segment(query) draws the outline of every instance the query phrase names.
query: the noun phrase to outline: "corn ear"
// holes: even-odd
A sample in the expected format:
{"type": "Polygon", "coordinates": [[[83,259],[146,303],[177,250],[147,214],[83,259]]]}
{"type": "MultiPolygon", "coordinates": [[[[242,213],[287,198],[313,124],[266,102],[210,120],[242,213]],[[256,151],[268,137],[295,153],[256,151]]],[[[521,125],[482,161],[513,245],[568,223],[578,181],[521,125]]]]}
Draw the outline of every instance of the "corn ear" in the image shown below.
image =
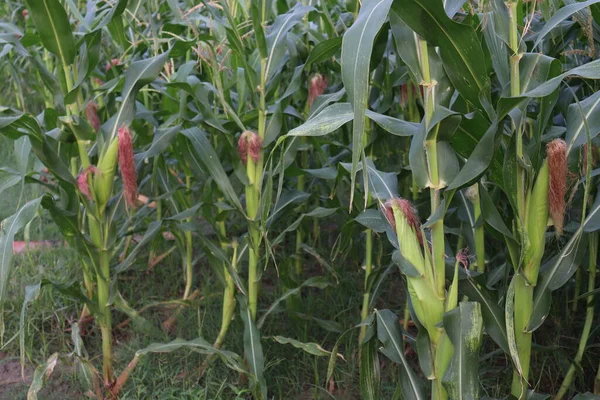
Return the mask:
{"type": "Polygon", "coordinates": [[[417,271],[423,276],[425,273],[425,263],[418,236],[414,228],[414,227],[405,214],[404,207],[402,207],[400,201],[407,201],[402,199],[397,199],[391,203],[391,207],[393,214],[393,220],[395,229],[400,247],[400,251],[404,259],[414,266],[417,271]]]}
{"type": "Polygon", "coordinates": [[[533,189],[530,193],[527,210],[526,221],[525,227],[528,240],[528,245],[525,253],[524,268],[524,274],[530,284],[535,285],[539,271],[539,267],[544,253],[545,241],[545,236],[548,218],[548,199],[549,177],[549,170],[547,160],[545,160],[542,165],[535,182],[533,189]]]}
{"type": "Polygon", "coordinates": [[[437,343],[441,336],[441,329],[436,326],[442,320],[444,311],[444,301],[437,296],[434,283],[427,278],[432,268],[429,260],[424,258],[422,247],[422,239],[418,230],[418,220],[412,207],[406,199],[392,199],[386,205],[386,214],[396,232],[402,257],[418,271],[419,276],[407,276],[408,289],[417,318],[426,329],[433,343],[437,343]]]}
{"type": "Polygon", "coordinates": [[[97,168],[99,173],[95,175],[94,182],[94,188],[96,195],[98,209],[102,212],[111,196],[113,182],[116,170],[118,155],[118,139],[114,139],[110,144],[107,149],[100,157],[97,168]]]}

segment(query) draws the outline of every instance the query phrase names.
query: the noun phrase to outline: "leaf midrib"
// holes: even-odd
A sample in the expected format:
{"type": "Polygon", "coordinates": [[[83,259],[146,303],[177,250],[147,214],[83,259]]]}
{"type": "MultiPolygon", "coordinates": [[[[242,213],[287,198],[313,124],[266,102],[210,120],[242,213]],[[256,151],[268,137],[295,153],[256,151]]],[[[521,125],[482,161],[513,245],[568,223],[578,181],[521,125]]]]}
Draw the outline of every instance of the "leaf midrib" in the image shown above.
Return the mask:
{"type": "Polygon", "coordinates": [[[49,21],[55,38],[63,67],[65,67],[68,65],[65,58],[64,52],[62,48],[61,42],[57,33],[55,25],[46,0],[42,0],[43,5],[48,17],[48,21],[49,21]]]}

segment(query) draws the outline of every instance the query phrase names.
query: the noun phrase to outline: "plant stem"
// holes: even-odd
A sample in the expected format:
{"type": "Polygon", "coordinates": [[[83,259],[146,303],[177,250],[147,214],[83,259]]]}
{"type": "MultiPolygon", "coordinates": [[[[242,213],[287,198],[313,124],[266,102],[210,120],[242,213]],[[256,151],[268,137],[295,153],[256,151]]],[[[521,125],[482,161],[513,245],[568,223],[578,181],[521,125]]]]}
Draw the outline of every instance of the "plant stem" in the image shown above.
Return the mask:
{"type": "Polygon", "coordinates": [[[476,258],[476,263],[477,271],[483,273],[485,270],[485,252],[484,229],[483,223],[479,220],[482,218],[482,213],[479,192],[479,187],[477,183],[470,188],[472,191],[472,201],[474,209],[474,220],[476,225],[473,230],[476,258]]]}
{"type": "MultiPolygon", "coordinates": [[[[509,46],[513,53],[510,58],[510,91],[512,97],[517,96],[521,93],[520,86],[520,75],[519,64],[521,56],[519,52],[518,21],[518,14],[519,0],[511,0],[508,2],[509,20],[510,25],[509,36],[509,46]]],[[[521,227],[523,222],[525,207],[525,172],[518,160],[523,158],[523,141],[521,127],[515,127],[516,131],[517,181],[517,205],[521,222],[521,227]]]]}
{"type": "MultiPolygon", "coordinates": [[[[302,251],[301,247],[304,240],[303,229],[299,225],[296,235],[295,262],[295,269],[296,277],[301,280],[303,269],[302,251]]],[[[305,191],[305,176],[302,174],[297,177],[297,190],[301,192],[305,191]]],[[[305,151],[301,148],[300,163],[300,168],[306,168],[307,164],[307,155],[305,151]]],[[[301,141],[301,147],[304,147],[306,144],[306,138],[302,136],[301,141]]]]}
{"type": "Polygon", "coordinates": [[[528,386],[527,382],[528,378],[531,352],[532,333],[528,331],[527,327],[531,318],[532,310],[534,286],[530,285],[522,274],[518,274],[516,278],[514,303],[515,305],[514,322],[515,338],[517,346],[517,350],[523,373],[522,377],[517,370],[513,370],[513,377],[511,389],[511,394],[520,400],[525,398],[528,386]]]}
{"type": "MultiPolygon", "coordinates": [[[[257,304],[259,287],[258,274],[258,265],[260,258],[260,230],[254,224],[260,202],[261,192],[260,193],[263,171],[263,151],[261,148],[258,162],[255,163],[251,156],[248,157],[247,166],[247,173],[250,183],[246,188],[247,213],[250,220],[249,227],[249,233],[251,244],[249,248],[248,294],[248,305],[252,317],[255,321],[257,313],[257,304]]],[[[260,86],[259,88],[260,100],[258,112],[258,135],[261,140],[264,140],[266,131],[266,116],[267,112],[266,105],[266,59],[262,57],[260,61],[261,69],[260,86]]],[[[262,1],[262,24],[266,19],[266,2],[262,1]]]]}
{"type": "MultiPolygon", "coordinates": [[[[192,230],[186,230],[184,234],[185,235],[186,249],[185,266],[186,280],[186,284],[183,297],[184,300],[188,298],[191,292],[193,279],[193,249],[192,230]]],[[[191,191],[191,176],[186,175],[186,187],[188,191],[191,191]]],[[[191,217],[187,219],[187,223],[191,223],[191,217]]],[[[190,204],[191,202],[191,194],[190,196],[190,204]]]]}
{"type": "MultiPolygon", "coordinates": [[[[515,336],[519,358],[523,373],[522,377],[517,370],[513,370],[513,379],[511,389],[512,395],[520,399],[525,398],[527,391],[531,351],[532,333],[527,331],[527,327],[532,314],[533,293],[535,281],[529,280],[519,272],[516,282],[514,303],[515,302],[514,322],[515,336]]],[[[518,11],[521,0],[509,0],[508,7],[510,28],[509,29],[509,46],[513,53],[510,58],[511,96],[518,96],[520,92],[520,75],[519,64],[521,56],[519,49],[518,22],[518,11]]],[[[518,216],[517,221],[522,245],[525,238],[525,221],[527,213],[526,204],[526,192],[525,188],[526,178],[526,173],[520,161],[523,157],[523,133],[520,127],[516,125],[515,130],[516,139],[517,191],[517,208],[518,216]]],[[[534,269],[536,277],[539,265],[535,268],[530,268],[524,273],[530,276],[534,269]]]]}
{"type": "Polygon", "coordinates": [[[578,298],[580,294],[582,281],[582,273],[580,268],[578,268],[576,272],[575,281],[575,288],[572,307],[572,312],[576,314],[578,307],[578,302],[579,304],[578,298]]]}
{"type": "MultiPolygon", "coordinates": [[[[372,259],[373,241],[372,230],[368,228],[365,232],[366,237],[365,242],[366,246],[365,263],[365,269],[364,288],[363,301],[361,313],[361,321],[366,319],[368,317],[369,311],[370,291],[368,285],[368,281],[370,276],[372,272],[372,259]]],[[[359,337],[359,344],[361,343],[366,333],[366,326],[361,326],[359,337]]]]}
{"type": "MultiPolygon", "coordinates": [[[[422,84],[425,88],[424,111],[425,109],[425,124],[427,132],[427,137],[425,144],[429,173],[430,189],[431,214],[433,215],[440,205],[441,197],[438,162],[437,151],[437,138],[438,126],[431,128],[431,121],[435,111],[435,83],[431,76],[429,62],[427,42],[419,37],[418,42],[419,58],[423,80],[422,84]]],[[[434,272],[436,283],[436,288],[438,296],[443,299],[445,296],[445,272],[444,251],[445,247],[444,236],[443,217],[432,225],[432,245],[434,272]]]]}
{"type": "MultiPolygon", "coordinates": [[[[558,393],[554,399],[558,400],[562,399],[569,389],[579,366],[585,350],[591,329],[594,316],[594,298],[593,294],[587,295],[587,302],[586,317],[583,330],[576,355],[563,381],[558,393]]],[[[589,261],[588,266],[589,270],[588,287],[588,292],[593,292],[595,288],[596,270],[596,261],[598,253],[598,233],[596,232],[590,234],[588,238],[589,242],[589,261]]]]}
{"type": "MultiPolygon", "coordinates": [[[[441,186],[439,176],[437,149],[437,136],[439,125],[431,128],[431,123],[435,110],[435,87],[436,83],[431,76],[428,53],[428,45],[424,39],[417,37],[419,60],[423,79],[424,93],[424,105],[426,134],[425,147],[429,173],[431,214],[435,214],[441,203],[441,186]]],[[[432,398],[438,400],[447,399],[447,393],[441,381],[448,363],[445,361],[450,359],[452,347],[446,334],[442,332],[429,332],[434,363],[435,378],[432,382],[432,398]]],[[[444,256],[445,244],[443,218],[439,218],[431,227],[432,253],[432,262],[434,282],[434,289],[439,301],[445,301],[445,263],[444,256]]]]}
{"type": "Polygon", "coordinates": [[[105,386],[110,387],[114,380],[112,362],[112,324],[111,311],[109,305],[110,261],[110,256],[109,252],[106,248],[103,238],[101,225],[92,217],[89,217],[89,222],[90,236],[93,244],[98,248],[99,256],[99,264],[97,272],[98,309],[101,315],[99,320],[102,337],[103,365],[103,375],[105,386]]]}

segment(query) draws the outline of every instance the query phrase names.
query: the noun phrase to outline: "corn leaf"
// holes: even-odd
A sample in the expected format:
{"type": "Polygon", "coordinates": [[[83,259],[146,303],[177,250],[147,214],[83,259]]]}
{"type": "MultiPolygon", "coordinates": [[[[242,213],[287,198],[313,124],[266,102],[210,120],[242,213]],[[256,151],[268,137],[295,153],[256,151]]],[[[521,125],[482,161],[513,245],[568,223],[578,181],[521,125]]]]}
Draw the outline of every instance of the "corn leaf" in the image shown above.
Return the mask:
{"type": "Polygon", "coordinates": [[[394,362],[400,364],[401,378],[403,381],[403,393],[405,399],[426,399],[425,391],[421,381],[412,369],[404,354],[404,347],[401,330],[398,322],[398,318],[389,310],[375,310],[377,330],[377,337],[383,346],[381,350],[384,355],[394,362]]]}
{"type": "Polygon", "coordinates": [[[190,154],[195,155],[194,159],[198,164],[202,165],[208,170],[215,181],[230,204],[234,206],[245,216],[245,213],[237,195],[230,181],[221,164],[218,156],[205,134],[198,127],[183,130],[182,134],[189,139],[195,151],[191,151],[190,154]]]}
{"type": "Polygon", "coordinates": [[[260,342],[260,334],[252,318],[251,312],[247,306],[245,298],[238,295],[238,301],[240,305],[240,311],[242,319],[244,323],[244,354],[249,368],[249,372],[253,375],[254,381],[254,392],[258,399],[267,400],[267,390],[266,381],[264,375],[264,357],[261,343],[260,342]]]}
{"type": "Polygon", "coordinates": [[[540,31],[536,33],[536,39],[533,45],[533,48],[536,48],[549,32],[557,26],[564,20],[570,17],[570,16],[583,9],[591,6],[595,4],[600,3],[600,0],[590,0],[588,1],[580,2],[573,4],[566,5],[555,12],[549,20],[545,23],[540,31]]]}
{"type": "Polygon", "coordinates": [[[157,56],[139,61],[132,62],[125,75],[125,82],[121,94],[121,103],[116,114],[106,123],[109,128],[109,134],[106,139],[106,143],[111,143],[117,136],[119,128],[129,125],[133,120],[135,115],[135,99],[139,90],[144,86],[154,81],[162,69],[165,62],[169,55],[169,50],[157,56]]]}
{"type": "Polygon", "coordinates": [[[298,341],[298,340],[290,338],[279,336],[275,336],[271,338],[271,339],[281,344],[289,344],[298,349],[302,350],[307,353],[313,355],[320,357],[329,356],[331,353],[322,348],[319,344],[312,342],[307,343],[298,341]]]}
{"type": "Polygon", "coordinates": [[[459,400],[468,399],[478,399],[480,386],[479,379],[479,351],[482,343],[483,323],[479,302],[460,302],[458,307],[444,314],[444,327],[454,347],[454,353],[443,379],[443,383],[447,390],[450,398],[459,400]]]}
{"type": "MultiPolygon", "coordinates": [[[[377,341],[374,336],[367,340],[362,342],[361,345],[360,370],[360,387],[361,399],[372,400],[377,400],[381,398],[380,395],[381,375],[378,355],[377,352],[377,341]]],[[[373,326],[367,328],[373,330],[373,326]]]]}
{"type": "MultiPolygon", "coordinates": [[[[341,58],[342,74],[342,80],[352,106],[354,119],[352,141],[352,160],[351,177],[350,208],[353,202],[355,181],[359,162],[363,154],[363,141],[365,126],[365,115],[368,104],[369,86],[369,66],[375,38],[386,19],[392,2],[391,0],[369,0],[364,1],[355,23],[347,30],[343,37],[341,58]]],[[[363,176],[367,179],[365,170],[363,176]]]]}
{"type": "Polygon", "coordinates": [[[336,103],[325,108],[313,117],[312,117],[303,124],[295,128],[288,132],[288,136],[323,136],[335,131],[354,118],[353,114],[352,107],[349,103],[336,103]]]}
{"type": "Polygon", "coordinates": [[[70,22],[66,12],[58,0],[28,0],[27,3],[37,30],[44,47],[57,56],[60,60],[62,65],[67,66],[71,65],[75,59],[76,51],[70,22]]]}
{"type": "Polygon", "coordinates": [[[480,62],[485,58],[479,39],[471,26],[455,22],[448,17],[441,2],[437,0],[395,0],[391,9],[416,33],[429,43],[439,48],[445,71],[453,85],[463,98],[476,107],[482,108],[480,96],[489,97],[490,83],[485,63],[480,62]]]}

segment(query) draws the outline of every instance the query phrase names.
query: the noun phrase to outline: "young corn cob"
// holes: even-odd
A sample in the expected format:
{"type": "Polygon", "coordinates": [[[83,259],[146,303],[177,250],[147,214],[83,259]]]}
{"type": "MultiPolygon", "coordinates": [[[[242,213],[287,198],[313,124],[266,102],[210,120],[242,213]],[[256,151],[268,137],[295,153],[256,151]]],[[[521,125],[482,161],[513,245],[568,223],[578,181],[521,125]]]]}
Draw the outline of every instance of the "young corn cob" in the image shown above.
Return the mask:
{"type": "Polygon", "coordinates": [[[403,262],[408,263],[407,268],[413,267],[415,274],[406,274],[409,296],[418,321],[424,326],[430,338],[433,356],[433,376],[428,377],[432,381],[432,399],[447,399],[447,394],[442,384],[442,378],[453,354],[453,347],[441,324],[444,312],[456,306],[455,302],[446,304],[446,299],[438,296],[436,288],[437,284],[431,253],[421,234],[420,225],[416,212],[408,200],[400,198],[396,198],[388,201],[385,205],[384,210],[386,217],[396,232],[403,262]]]}

